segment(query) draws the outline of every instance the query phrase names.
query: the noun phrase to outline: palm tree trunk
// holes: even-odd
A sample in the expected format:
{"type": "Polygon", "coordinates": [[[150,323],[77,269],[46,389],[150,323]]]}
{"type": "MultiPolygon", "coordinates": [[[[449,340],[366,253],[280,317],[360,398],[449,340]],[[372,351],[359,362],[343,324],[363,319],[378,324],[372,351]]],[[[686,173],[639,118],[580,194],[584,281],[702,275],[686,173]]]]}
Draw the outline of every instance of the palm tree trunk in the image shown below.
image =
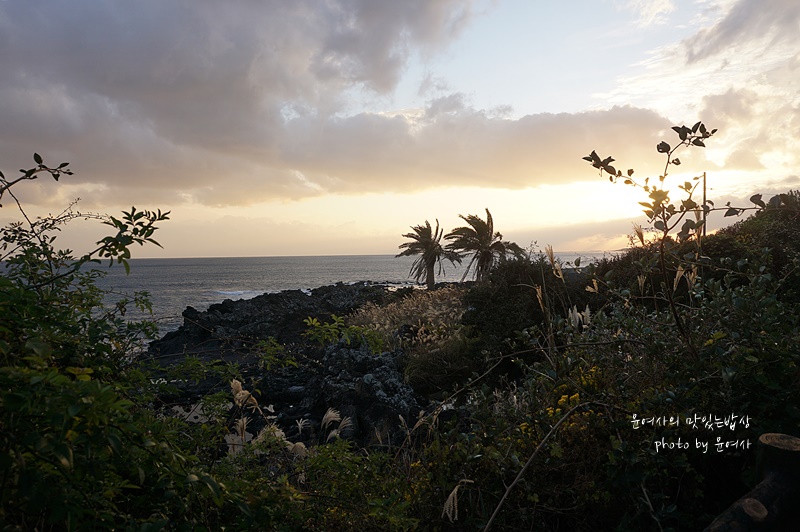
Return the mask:
{"type": "Polygon", "coordinates": [[[430,263],[426,265],[426,279],[427,289],[432,291],[435,287],[435,274],[434,270],[435,266],[435,263],[430,263]]]}

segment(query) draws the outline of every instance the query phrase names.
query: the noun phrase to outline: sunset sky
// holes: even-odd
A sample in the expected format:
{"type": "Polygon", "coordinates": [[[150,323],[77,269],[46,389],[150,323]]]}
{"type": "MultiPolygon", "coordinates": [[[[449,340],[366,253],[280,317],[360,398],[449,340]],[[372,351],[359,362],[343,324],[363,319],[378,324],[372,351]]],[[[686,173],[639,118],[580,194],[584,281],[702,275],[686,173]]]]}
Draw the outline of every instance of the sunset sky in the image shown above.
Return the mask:
{"type": "MultiPolygon", "coordinates": [[[[800,3],[796,0],[577,0],[554,2],[527,0],[229,0],[223,3],[206,0],[0,0],[0,168],[8,179],[33,164],[32,153],[39,152],[50,165],[69,161],[75,175],[23,184],[13,189],[33,214],[55,213],[80,196],[79,210],[114,214],[131,206],[173,212],[156,236],[164,247],[133,250],[138,257],[311,255],[395,253],[409,227],[438,219],[446,231],[462,224],[457,215],[493,213],[495,228],[522,246],[552,244],[557,251],[607,250],[625,247],[632,222],[646,222],[637,203],[646,199],[641,191],[603,179],[581,158],[594,149],[641,176],[658,176],[664,165],[655,145],[678,138],[669,127],[699,121],[720,131],[701,149],[683,151],[674,183],[707,171],[710,199],[746,206],[752,193],[769,195],[800,187],[800,3]]],[[[59,238],[62,245],[85,251],[105,232],[96,222],[78,222],[59,238]]],[[[13,203],[4,197],[0,218],[4,223],[17,218],[13,203]]],[[[712,228],[728,222],[719,215],[710,222],[712,228]]]]}

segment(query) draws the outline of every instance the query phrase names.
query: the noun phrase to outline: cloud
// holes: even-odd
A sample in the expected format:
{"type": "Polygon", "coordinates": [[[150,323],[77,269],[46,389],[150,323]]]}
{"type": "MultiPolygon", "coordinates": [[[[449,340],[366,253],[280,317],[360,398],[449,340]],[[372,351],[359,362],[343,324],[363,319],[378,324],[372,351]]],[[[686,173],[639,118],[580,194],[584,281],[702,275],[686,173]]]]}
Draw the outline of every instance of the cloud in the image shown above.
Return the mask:
{"type": "Polygon", "coordinates": [[[797,33],[800,29],[800,5],[794,0],[741,0],[731,5],[720,21],[712,26],[699,32],[684,42],[688,61],[695,62],[719,54],[738,53],[744,46],[749,46],[755,41],[762,43],[763,48],[773,47],[783,43],[796,44],[797,33]]]}
{"type": "MultiPolygon", "coordinates": [[[[381,101],[394,91],[413,56],[429,57],[447,48],[467,27],[473,16],[471,3],[454,0],[365,0],[228,2],[143,0],[136,2],[50,0],[0,3],[0,63],[5,67],[0,82],[0,163],[6,173],[30,163],[33,150],[43,154],[48,162],[70,161],[75,172],[57,191],[46,182],[31,188],[28,198],[50,206],[68,197],[83,196],[91,209],[113,204],[239,206],[279,199],[294,200],[318,195],[411,191],[456,186],[474,186],[517,189],[576,181],[592,170],[580,159],[594,149],[644,173],[663,164],[653,147],[671,134],[672,117],[691,123],[695,113],[720,131],[721,149],[707,151],[719,165],[757,167],[779,163],[787,167],[796,163],[798,149],[800,56],[785,36],[798,18],[793,2],[769,1],[774,14],[756,14],[753,1],[739,1],[694,37],[660,51],[646,67],[648,72],[620,81],[621,88],[605,96],[600,110],[566,114],[540,113],[514,118],[504,109],[477,109],[466,95],[428,71],[420,81],[420,95],[430,99],[418,109],[365,112],[357,105],[372,98],[381,101]],[[782,47],[766,61],[756,62],[747,43],[763,34],[782,47]]],[[[627,3],[644,22],[653,23],[675,12],[671,1],[627,3]]],[[[688,164],[706,154],[680,156],[688,164]]]]}
{"type": "Polygon", "coordinates": [[[422,114],[412,117],[363,114],[339,120],[319,121],[298,121],[287,126],[283,159],[290,165],[299,168],[328,191],[347,192],[386,190],[406,191],[455,185],[507,188],[522,188],[544,183],[566,183],[586,175],[588,165],[580,159],[594,149],[615,151],[616,158],[634,163],[651,160],[659,133],[670,125],[664,118],[650,111],[626,107],[573,114],[532,114],[515,120],[494,117],[465,105],[461,96],[453,95],[431,102],[422,114]]]}
{"type": "Polygon", "coordinates": [[[617,88],[603,96],[608,102],[645,106],[675,120],[689,123],[700,120],[719,131],[707,151],[708,157],[721,168],[769,172],[779,176],[795,173],[800,161],[800,54],[796,37],[800,24],[800,5],[794,0],[727,0],[707,2],[706,9],[686,23],[695,26],[694,34],[682,41],[664,46],[636,68],[633,74],[618,81],[617,88]]]}
{"type": "Polygon", "coordinates": [[[649,26],[655,24],[664,24],[667,20],[667,16],[676,8],[671,0],[626,0],[625,7],[635,13],[638,17],[637,24],[641,26],[649,26]]]}
{"type": "Polygon", "coordinates": [[[453,0],[416,1],[370,0],[228,2],[143,0],[135,3],[79,0],[41,2],[4,2],[0,4],[0,62],[3,66],[0,91],[0,160],[17,165],[21,155],[36,151],[75,163],[74,183],[107,184],[111,194],[127,189],[190,190],[203,201],[236,201],[230,187],[254,187],[255,193],[289,197],[304,194],[308,183],[297,182],[298,169],[284,167],[277,154],[286,117],[310,115],[327,119],[346,109],[347,96],[356,89],[379,95],[392,90],[412,53],[431,54],[447,45],[470,22],[470,3],[453,0]]]}

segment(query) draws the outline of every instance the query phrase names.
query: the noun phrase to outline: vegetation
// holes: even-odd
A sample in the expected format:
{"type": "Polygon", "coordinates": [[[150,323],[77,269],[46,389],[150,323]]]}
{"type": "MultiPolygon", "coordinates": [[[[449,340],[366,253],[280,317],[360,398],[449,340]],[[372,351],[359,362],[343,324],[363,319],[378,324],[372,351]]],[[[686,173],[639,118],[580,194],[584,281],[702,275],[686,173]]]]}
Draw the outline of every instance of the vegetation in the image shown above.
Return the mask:
{"type": "Polygon", "coordinates": [[[443,274],[443,260],[448,260],[453,264],[461,262],[461,258],[456,252],[444,249],[441,244],[442,232],[437,218],[436,228],[432,229],[430,223],[426,220],[425,225],[411,227],[413,231],[402,236],[411,240],[400,245],[399,249],[405,249],[396,257],[420,255],[412,265],[409,275],[415,278],[418,282],[425,278],[426,285],[429,290],[433,290],[435,286],[435,273],[437,265],[439,275],[443,274]]]}
{"type": "MultiPolygon", "coordinates": [[[[667,161],[661,177],[637,182],[594,152],[586,158],[600,173],[646,192],[643,208],[653,231],[637,230],[630,252],[571,272],[548,248],[542,256],[527,256],[493,229],[492,218],[462,217],[469,225],[448,233],[446,251],[470,254],[479,284],[404,294],[384,306],[370,305],[325,323],[308,318],[307,337],[321,346],[334,342],[365,343],[372,348],[404,351],[406,381],[433,401],[415,418],[399,420],[404,438],[363,448],[348,439],[354,421],[331,408],[322,418],[284,427],[236,367],[213,368],[188,358],[179,371],[184,377],[216,370],[226,385],[200,399],[204,420],[196,424],[164,402],[171,385],[155,378],[136,356],[155,328],[123,319],[125,304],[148,305],[141,293],[112,308],[103,307],[103,293],[94,285],[100,271],[81,268],[98,257],[125,263],[131,245],[149,243],[166,214],[132,209],[118,218],[98,216],[116,231],[80,258],[54,247],[59,226],[83,215],[71,210],[54,217],[15,223],[2,230],[4,270],[0,278],[0,483],[0,519],[8,529],[276,530],[701,530],[757,480],[753,443],[765,431],[798,435],[800,314],[799,193],[791,191],[768,200],[754,194],[751,207],[721,207],[726,214],[756,213],[717,234],[703,237],[703,217],[718,209],[693,199],[698,180],[690,180],[671,193],[666,175],[679,163],[675,150],[701,148],[714,133],[700,124],[675,127],[678,145],[658,144],[667,161]]],[[[257,349],[262,372],[299,363],[273,338],[264,338],[257,349]]],[[[67,165],[48,168],[37,154],[35,167],[0,185],[0,194],[12,195],[12,185],[39,175],[69,174],[67,165]]],[[[443,235],[436,224],[416,227],[406,251],[428,234],[437,243],[443,235]]],[[[429,271],[421,250],[416,272],[429,271]]]]}
{"type": "Polygon", "coordinates": [[[454,229],[443,238],[452,241],[446,246],[447,250],[464,255],[473,255],[463,275],[462,280],[466,278],[470,270],[474,265],[475,277],[476,281],[484,281],[495,264],[506,259],[510,255],[517,257],[524,257],[524,252],[517,244],[503,240],[502,234],[494,231],[493,220],[490,211],[486,208],[486,221],[476,215],[460,216],[468,225],[454,229]]]}

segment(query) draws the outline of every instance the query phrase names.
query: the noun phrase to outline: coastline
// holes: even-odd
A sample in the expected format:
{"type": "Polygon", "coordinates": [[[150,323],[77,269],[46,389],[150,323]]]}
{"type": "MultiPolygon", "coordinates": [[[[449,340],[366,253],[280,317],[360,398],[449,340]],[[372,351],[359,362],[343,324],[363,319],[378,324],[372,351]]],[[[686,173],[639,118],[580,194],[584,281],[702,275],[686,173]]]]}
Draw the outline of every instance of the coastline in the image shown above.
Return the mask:
{"type": "MultiPolygon", "coordinates": [[[[97,284],[102,288],[112,290],[116,295],[106,301],[113,304],[123,293],[132,294],[137,291],[145,291],[149,293],[156,319],[165,324],[164,331],[174,327],[184,309],[189,306],[199,309],[205,309],[226,299],[249,299],[263,294],[278,293],[284,290],[309,290],[338,283],[355,283],[364,282],[401,288],[419,285],[408,276],[414,258],[389,255],[345,255],[335,256],[149,259],[131,259],[131,270],[128,276],[120,266],[96,268],[107,274],[97,284]]],[[[446,264],[443,275],[437,277],[437,282],[461,282],[464,266],[459,267],[446,264]]],[[[563,263],[573,262],[577,255],[592,260],[605,256],[600,252],[583,252],[576,254],[556,254],[563,263]]]]}

